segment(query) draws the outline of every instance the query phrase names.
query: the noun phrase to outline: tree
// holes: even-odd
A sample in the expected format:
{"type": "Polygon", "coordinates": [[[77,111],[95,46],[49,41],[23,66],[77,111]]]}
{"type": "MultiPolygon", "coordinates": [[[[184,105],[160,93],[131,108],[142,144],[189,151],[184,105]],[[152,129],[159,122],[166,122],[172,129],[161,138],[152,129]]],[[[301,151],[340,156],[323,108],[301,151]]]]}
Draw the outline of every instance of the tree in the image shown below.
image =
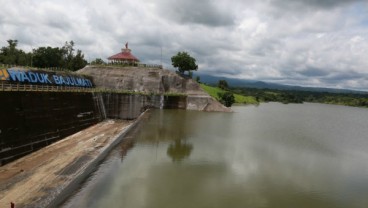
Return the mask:
{"type": "Polygon", "coordinates": [[[178,68],[178,70],[182,75],[186,71],[190,72],[192,70],[196,70],[198,69],[198,65],[196,65],[196,59],[192,57],[186,52],[178,52],[175,56],[171,57],[172,64],[173,66],[178,68]]]}
{"type": "Polygon", "coordinates": [[[234,102],[235,102],[235,98],[233,94],[234,93],[226,92],[224,93],[218,93],[219,99],[220,97],[220,102],[226,106],[227,107],[231,107],[234,102]]]}
{"type": "Polygon", "coordinates": [[[196,76],[196,82],[199,83],[200,83],[200,76],[196,76]]]}
{"type": "Polygon", "coordinates": [[[51,47],[40,47],[36,49],[29,53],[26,53],[22,50],[16,48],[18,43],[18,40],[8,40],[8,46],[0,48],[0,63],[13,65],[17,65],[24,66],[29,65],[41,68],[53,67],[64,68],[74,71],[82,68],[87,65],[87,61],[85,60],[84,55],[81,50],[77,50],[75,54],[74,41],[66,42],[64,46],[60,48],[58,47],[53,48],[51,47]]]}
{"type": "Polygon", "coordinates": [[[74,71],[78,70],[86,66],[87,65],[87,61],[84,59],[84,55],[81,50],[77,50],[77,54],[73,57],[71,64],[71,68],[70,69],[74,71]]]}
{"type": "Polygon", "coordinates": [[[54,47],[56,48],[48,47],[39,47],[33,51],[33,66],[41,68],[52,67],[62,67],[64,63],[63,61],[64,51],[62,48],[54,47]]]}
{"type": "Polygon", "coordinates": [[[218,82],[218,86],[219,88],[224,90],[228,89],[228,84],[226,80],[219,80],[218,82]]]}
{"type": "Polygon", "coordinates": [[[101,58],[97,58],[90,63],[93,65],[101,65],[106,64],[101,58]]]}
{"type": "Polygon", "coordinates": [[[65,42],[64,46],[62,47],[63,53],[63,68],[66,68],[74,71],[73,68],[74,50],[74,42],[72,41],[68,42],[65,42]]]}
{"type": "Polygon", "coordinates": [[[30,64],[31,59],[31,55],[30,53],[26,53],[22,50],[16,48],[18,43],[18,40],[10,40],[12,39],[8,40],[7,41],[9,45],[6,47],[2,47],[0,50],[0,63],[6,64],[17,65],[25,65],[30,64]]]}

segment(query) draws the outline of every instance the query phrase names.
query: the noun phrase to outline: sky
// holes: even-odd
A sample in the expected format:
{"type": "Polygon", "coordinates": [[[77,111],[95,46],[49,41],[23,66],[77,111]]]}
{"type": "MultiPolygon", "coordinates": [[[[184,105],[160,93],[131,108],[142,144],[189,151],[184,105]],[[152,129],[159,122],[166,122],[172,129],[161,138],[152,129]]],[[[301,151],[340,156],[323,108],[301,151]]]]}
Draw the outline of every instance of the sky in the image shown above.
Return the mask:
{"type": "Polygon", "coordinates": [[[17,0],[0,0],[1,9],[0,16],[0,46],[7,46],[6,40],[17,39],[19,48],[27,52],[41,46],[62,47],[66,41],[74,40],[76,49],[82,50],[87,60],[91,61],[97,58],[106,58],[119,52],[128,41],[133,54],[139,58],[142,63],[155,64],[163,64],[165,69],[173,69],[170,58],[180,51],[185,51],[195,58],[199,67],[198,72],[216,76],[254,80],[291,85],[368,90],[368,2],[364,0],[265,0],[261,1],[247,0],[107,0],[17,0]]]}

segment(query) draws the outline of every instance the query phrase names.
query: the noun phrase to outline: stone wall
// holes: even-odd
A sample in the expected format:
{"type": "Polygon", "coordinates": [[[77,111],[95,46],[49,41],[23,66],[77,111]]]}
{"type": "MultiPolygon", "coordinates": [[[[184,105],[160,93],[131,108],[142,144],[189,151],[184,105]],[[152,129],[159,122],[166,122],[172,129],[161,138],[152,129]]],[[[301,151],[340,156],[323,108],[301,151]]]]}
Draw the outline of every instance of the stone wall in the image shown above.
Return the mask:
{"type": "Polygon", "coordinates": [[[156,94],[173,93],[181,93],[185,94],[189,90],[194,90],[198,93],[206,94],[200,89],[199,85],[190,79],[185,79],[171,71],[154,68],[126,67],[115,67],[93,66],[87,66],[77,72],[81,74],[93,77],[93,82],[95,83],[96,87],[109,89],[131,91],[156,94]]]}
{"type": "MultiPolygon", "coordinates": [[[[155,68],[129,67],[98,66],[87,66],[77,72],[92,77],[97,88],[138,92],[149,94],[181,94],[186,95],[188,101],[185,109],[191,110],[210,111],[231,112],[231,109],[227,108],[207,94],[204,90],[202,90],[199,84],[191,79],[183,77],[174,72],[167,70],[155,68]]],[[[128,103],[131,101],[122,101],[128,103]]]]}
{"type": "Polygon", "coordinates": [[[144,95],[130,94],[108,93],[102,93],[96,96],[103,100],[104,105],[107,118],[124,119],[134,119],[138,117],[142,112],[149,108],[164,109],[186,109],[186,96],[174,96],[152,95],[144,95]]]}

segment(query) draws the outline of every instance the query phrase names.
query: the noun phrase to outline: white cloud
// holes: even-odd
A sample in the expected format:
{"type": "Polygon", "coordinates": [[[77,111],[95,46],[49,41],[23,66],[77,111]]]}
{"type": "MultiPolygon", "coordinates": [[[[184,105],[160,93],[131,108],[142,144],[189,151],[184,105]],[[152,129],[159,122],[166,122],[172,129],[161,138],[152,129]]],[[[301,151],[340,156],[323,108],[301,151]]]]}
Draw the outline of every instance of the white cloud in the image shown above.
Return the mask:
{"type": "Polygon", "coordinates": [[[99,57],[105,58],[119,51],[128,40],[134,54],[146,63],[160,63],[162,49],[164,65],[171,69],[170,57],[179,51],[186,50],[196,58],[201,72],[214,73],[220,76],[237,77],[290,84],[361,89],[368,90],[368,60],[366,56],[368,49],[366,38],[368,34],[368,21],[367,2],[358,0],[328,0],[324,1],[288,0],[255,1],[245,0],[235,0],[230,2],[223,0],[209,1],[179,0],[174,2],[167,0],[130,1],[126,0],[110,1],[87,0],[77,1],[68,0],[36,1],[21,0],[16,2],[7,0],[0,0],[2,11],[0,15],[0,45],[5,47],[7,39],[18,39],[19,47],[27,51],[40,46],[62,46],[65,41],[73,40],[76,44],[76,48],[81,49],[89,60],[99,57]]]}

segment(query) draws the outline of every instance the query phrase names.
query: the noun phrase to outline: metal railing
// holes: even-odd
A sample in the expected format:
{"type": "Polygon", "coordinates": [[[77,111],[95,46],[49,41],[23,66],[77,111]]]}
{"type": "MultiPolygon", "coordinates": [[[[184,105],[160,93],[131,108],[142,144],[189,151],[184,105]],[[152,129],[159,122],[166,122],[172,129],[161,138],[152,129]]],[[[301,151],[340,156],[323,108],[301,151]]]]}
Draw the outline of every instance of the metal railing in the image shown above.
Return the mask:
{"type": "Polygon", "coordinates": [[[162,65],[154,64],[138,64],[139,67],[152,68],[157,68],[161,69],[164,67],[162,65]]]}
{"type": "Polygon", "coordinates": [[[117,67],[135,67],[150,68],[159,69],[163,69],[163,66],[158,64],[150,64],[134,63],[105,63],[103,64],[88,64],[91,66],[96,66],[96,67],[100,66],[117,67]]]}
{"type": "Polygon", "coordinates": [[[90,92],[94,90],[94,88],[87,88],[71,86],[65,86],[45,85],[33,85],[29,84],[13,83],[0,82],[0,91],[41,91],[56,92],[60,91],[73,92],[90,92]]]}
{"type": "MultiPolygon", "coordinates": [[[[103,64],[88,64],[91,66],[108,66],[125,67],[129,67],[133,66],[137,67],[148,68],[163,69],[163,65],[157,64],[152,64],[134,63],[107,63],[103,64]]],[[[5,64],[0,63],[0,69],[4,68],[7,69],[15,67],[25,68],[26,69],[43,70],[59,72],[62,71],[69,72],[73,72],[70,70],[65,68],[57,67],[48,67],[42,68],[26,66],[15,65],[5,64]]]]}
{"type": "Polygon", "coordinates": [[[40,70],[52,71],[59,72],[61,71],[66,72],[73,72],[70,70],[65,68],[57,67],[47,67],[43,68],[27,66],[16,65],[10,64],[6,64],[0,63],[0,69],[2,69],[17,68],[15,67],[27,69],[40,70]]]}

